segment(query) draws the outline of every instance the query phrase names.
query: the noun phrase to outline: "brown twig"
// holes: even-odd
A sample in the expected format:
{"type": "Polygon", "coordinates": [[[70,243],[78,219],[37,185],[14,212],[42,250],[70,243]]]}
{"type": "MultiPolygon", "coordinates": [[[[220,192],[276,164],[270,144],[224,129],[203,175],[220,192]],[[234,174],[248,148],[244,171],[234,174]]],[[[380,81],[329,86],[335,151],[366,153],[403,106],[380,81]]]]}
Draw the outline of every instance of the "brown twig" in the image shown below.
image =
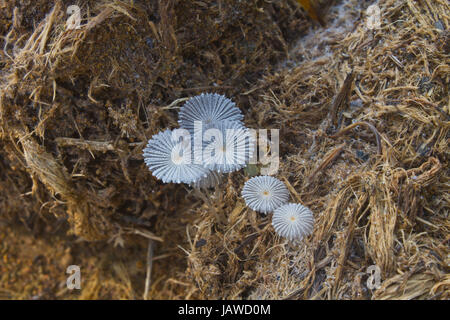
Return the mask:
{"type": "Polygon", "coordinates": [[[234,249],[234,253],[238,255],[241,251],[246,245],[260,236],[269,224],[270,223],[265,223],[259,226],[262,230],[253,234],[252,234],[246,238],[244,240],[239,246],[234,249]]]}
{"type": "Polygon", "coordinates": [[[330,111],[331,115],[331,118],[333,125],[337,126],[337,116],[339,111],[348,100],[349,94],[350,96],[352,86],[355,76],[353,71],[351,71],[346,77],[342,86],[338,94],[334,100],[330,111]]]}
{"type": "Polygon", "coordinates": [[[314,179],[317,173],[323,170],[340,155],[343,150],[344,150],[345,144],[339,147],[338,147],[331,152],[322,162],[319,166],[312,174],[309,179],[310,182],[314,179]]]}
{"type": "Polygon", "coordinates": [[[77,139],[73,138],[59,137],[54,140],[56,141],[58,145],[63,146],[75,146],[79,147],[83,149],[87,149],[92,150],[105,152],[108,151],[113,151],[117,149],[113,146],[113,142],[107,141],[93,141],[77,139]]]}
{"type": "Polygon", "coordinates": [[[145,284],[145,289],[143,297],[144,300],[148,300],[148,293],[150,288],[151,280],[151,276],[153,261],[153,240],[149,239],[148,249],[147,256],[147,270],[145,284]]]}

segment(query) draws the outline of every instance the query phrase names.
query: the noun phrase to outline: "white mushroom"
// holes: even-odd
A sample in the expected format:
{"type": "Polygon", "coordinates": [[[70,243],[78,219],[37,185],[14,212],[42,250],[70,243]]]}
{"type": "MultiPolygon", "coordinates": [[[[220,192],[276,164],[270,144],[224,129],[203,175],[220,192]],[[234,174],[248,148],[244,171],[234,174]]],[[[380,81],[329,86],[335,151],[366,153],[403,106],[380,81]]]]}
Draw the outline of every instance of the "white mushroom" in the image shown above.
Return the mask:
{"type": "Polygon", "coordinates": [[[300,204],[290,203],[277,208],[274,212],[272,219],[272,224],[277,234],[292,241],[295,240],[300,240],[312,233],[314,224],[314,218],[310,209],[300,204]]]}
{"type": "Polygon", "coordinates": [[[256,211],[266,214],[272,212],[279,207],[288,202],[289,198],[289,193],[284,183],[276,178],[269,176],[257,176],[247,181],[244,186],[242,191],[242,195],[248,207],[256,211]]]}
{"type": "Polygon", "coordinates": [[[242,125],[243,115],[239,108],[236,107],[234,102],[222,95],[214,93],[203,93],[190,99],[180,108],[179,115],[179,121],[180,127],[189,130],[193,135],[194,131],[194,125],[196,121],[200,121],[203,126],[207,126],[224,120],[235,121],[242,125]]]}
{"type": "Polygon", "coordinates": [[[166,129],[166,130],[155,135],[149,140],[147,146],[143,151],[144,161],[154,176],[166,183],[174,182],[177,183],[185,183],[189,184],[194,183],[208,175],[209,170],[198,164],[194,164],[191,149],[191,139],[186,130],[175,129],[175,130],[166,129]],[[179,137],[184,137],[179,141],[179,137]]]}

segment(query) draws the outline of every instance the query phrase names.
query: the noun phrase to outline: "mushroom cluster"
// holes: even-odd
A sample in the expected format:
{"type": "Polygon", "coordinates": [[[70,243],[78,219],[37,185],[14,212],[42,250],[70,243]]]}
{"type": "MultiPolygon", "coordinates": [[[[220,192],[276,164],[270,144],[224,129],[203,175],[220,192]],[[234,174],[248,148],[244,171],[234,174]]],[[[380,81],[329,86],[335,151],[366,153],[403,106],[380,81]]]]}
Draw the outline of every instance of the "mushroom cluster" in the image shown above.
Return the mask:
{"type": "Polygon", "coordinates": [[[253,153],[255,141],[250,132],[243,124],[243,114],[230,99],[215,93],[205,93],[191,98],[179,109],[179,121],[180,128],[172,130],[168,129],[153,136],[143,151],[144,161],[154,176],[166,183],[185,183],[198,188],[207,188],[215,186],[220,180],[220,174],[236,171],[246,166],[253,153]]]}
{"type": "Polygon", "coordinates": [[[288,203],[289,199],[289,193],[287,188],[283,182],[276,178],[271,176],[258,176],[248,180],[244,185],[242,190],[242,194],[247,206],[253,210],[266,214],[273,212],[272,221],[272,225],[277,234],[290,240],[291,241],[300,240],[312,233],[314,224],[314,218],[310,209],[300,204],[292,203],[288,203]]]}
{"type": "MultiPolygon", "coordinates": [[[[221,180],[221,174],[239,170],[247,165],[255,150],[255,141],[248,128],[244,127],[242,113],[231,100],[222,95],[211,93],[206,93],[191,98],[180,108],[179,117],[179,128],[173,130],[167,129],[154,135],[148,142],[143,151],[144,161],[154,176],[166,183],[185,183],[197,189],[215,187],[221,180]]],[[[266,214],[273,212],[272,224],[276,232],[281,236],[293,241],[302,239],[313,232],[314,219],[311,210],[301,204],[289,203],[289,191],[283,182],[272,176],[257,176],[248,180],[243,187],[242,195],[248,207],[256,211],[266,214]]]]}

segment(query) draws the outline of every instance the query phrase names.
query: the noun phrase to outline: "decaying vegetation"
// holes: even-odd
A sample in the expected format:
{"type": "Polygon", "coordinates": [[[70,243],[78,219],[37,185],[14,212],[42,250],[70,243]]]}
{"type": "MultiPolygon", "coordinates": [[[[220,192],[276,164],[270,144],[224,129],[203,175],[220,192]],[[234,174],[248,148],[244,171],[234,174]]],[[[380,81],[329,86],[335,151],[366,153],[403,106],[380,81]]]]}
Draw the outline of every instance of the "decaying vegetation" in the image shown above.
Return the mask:
{"type": "Polygon", "coordinates": [[[159,298],[342,299],[449,299],[449,242],[448,144],[449,132],[449,5],[447,0],[379,0],[381,28],[367,30],[365,11],[370,2],[351,0],[334,1],[327,12],[320,12],[324,27],[309,18],[295,1],[175,1],[87,1],[80,4],[83,17],[80,30],[66,28],[68,1],[15,1],[0,1],[0,225],[0,297],[13,298],[159,298]],[[280,129],[280,169],[277,176],[287,184],[292,199],[312,209],[316,222],[313,235],[295,247],[274,234],[269,218],[246,208],[239,192],[252,170],[242,170],[227,176],[218,189],[200,197],[186,186],[160,183],[147,170],[140,154],[150,136],[164,128],[177,126],[176,108],[188,97],[205,91],[222,93],[232,98],[243,111],[247,127],[280,129]],[[65,290],[65,266],[70,263],[78,264],[87,271],[81,292],[65,290]],[[381,270],[381,287],[371,290],[366,287],[367,268],[376,264],[381,270]]]}

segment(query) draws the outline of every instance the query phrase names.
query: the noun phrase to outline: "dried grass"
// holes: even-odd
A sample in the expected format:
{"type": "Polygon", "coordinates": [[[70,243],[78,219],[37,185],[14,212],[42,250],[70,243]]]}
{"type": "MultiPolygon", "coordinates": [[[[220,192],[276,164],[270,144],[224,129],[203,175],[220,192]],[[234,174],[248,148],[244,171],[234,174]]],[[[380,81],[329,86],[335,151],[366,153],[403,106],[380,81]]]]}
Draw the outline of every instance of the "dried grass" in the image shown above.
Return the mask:
{"type": "MultiPolygon", "coordinates": [[[[106,240],[126,247],[128,258],[145,258],[149,239],[156,240],[149,264],[153,276],[144,290],[145,274],[100,254],[107,269],[93,274],[80,298],[141,298],[145,290],[145,298],[258,299],[448,299],[450,290],[448,271],[449,238],[448,153],[449,109],[449,6],[446,0],[420,1],[378,0],[384,19],[380,29],[368,31],[364,22],[365,3],[353,0],[338,1],[324,17],[327,27],[312,27],[293,0],[274,4],[262,1],[220,1],[211,5],[204,2],[153,1],[146,5],[114,0],[88,4],[90,16],[81,30],[65,30],[66,13],[60,0],[33,30],[27,29],[17,9],[2,41],[0,111],[1,176],[0,183],[1,209],[8,221],[16,217],[26,221],[38,212],[41,219],[50,219],[48,213],[68,219],[71,233],[86,240],[106,240]],[[182,186],[164,185],[154,179],[142,163],[141,151],[148,137],[163,128],[176,126],[176,104],[186,97],[205,90],[219,91],[233,97],[244,112],[247,125],[256,128],[280,128],[280,169],[277,176],[286,182],[293,200],[312,208],[316,221],[313,235],[300,244],[290,244],[276,236],[267,217],[246,208],[239,194],[247,175],[243,172],[228,175],[218,189],[200,195],[182,186]],[[382,269],[380,289],[367,290],[367,268],[375,264],[382,269]],[[206,17],[199,23],[193,17],[199,15],[206,17]]],[[[0,290],[10,298],[16,296],[5,288],[0,290]]]]}

